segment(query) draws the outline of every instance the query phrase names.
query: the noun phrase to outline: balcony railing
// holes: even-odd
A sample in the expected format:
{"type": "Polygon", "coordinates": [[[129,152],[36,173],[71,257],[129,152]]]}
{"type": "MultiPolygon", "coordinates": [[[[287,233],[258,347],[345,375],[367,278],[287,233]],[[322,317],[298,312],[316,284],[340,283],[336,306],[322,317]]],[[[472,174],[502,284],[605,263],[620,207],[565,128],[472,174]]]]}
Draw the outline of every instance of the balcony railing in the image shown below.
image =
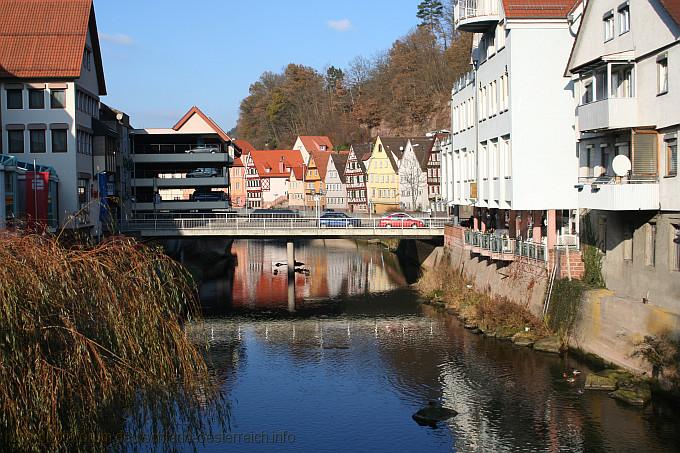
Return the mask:
{"type": "Polygon", "coordinates": [[[589,209],[603,209],[612,211],[633,210],[650,210],[659,209],[660,195],[658,176],[651,175],[647,176],[632,175],[624,178],[607,176],[593,177],[581,177],[577,186],[579,201],[579,206],[589,209]]]}
{"type": "Polygon", "coordinates": [[[454,11],[455,17],[455,26],[463,31],[479,32],[486,29],[493,24],[497,23],[499,19],[499,0],[458,0],[454,11]]]}
{"type": "Polygon", "coordinates": [[[611,129],[629,128],[640,126],[638,116],[637,98],[633,97],[621,97],[619,98],[608,98],[580,105],[577,109],[578,123],[578,127],[581,132],[611,129]]]}
{"type": "Polygon", "coordinates": [[[543,262],[547,262],[547,245],[542,243],[538,243],[531,241],[524,241],[490,233],[483,233],[478,231],[466,230],[464,233],[464,243],[466,249],[485,256],[489,256],[493,259],[507,261],[511,261],[518,257],[524,257],[533,260],[543,262]]]}

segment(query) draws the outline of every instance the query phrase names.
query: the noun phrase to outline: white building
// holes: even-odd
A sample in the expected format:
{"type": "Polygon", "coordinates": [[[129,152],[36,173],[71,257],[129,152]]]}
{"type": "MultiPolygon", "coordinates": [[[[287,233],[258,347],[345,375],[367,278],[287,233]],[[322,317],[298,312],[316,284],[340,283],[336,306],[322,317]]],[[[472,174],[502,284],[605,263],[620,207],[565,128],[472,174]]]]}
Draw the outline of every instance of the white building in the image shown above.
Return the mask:
{"type": "Polygon", "coordinates": [[[680,295],[680,181],[677,166],[677,148],[680,131],[680,8],[670,2],[655,0],[598,0],[587,2],[567,68],[574,81],[574,98],[576,105],[579,165],[578,202],[587,223],[587,240],[595,242],[603,252],[603,273],[608,287],[620,295],[678,310],[680,295]]]}
{"type": "Polygon", "coordinates": [[[336,210],[348,210],[348,198],[345,173],[345,169],[348,157],[348,153],[342,153],[334,152],[330,155],[325,178],[326,200],[326,208],[336,210]]]}
{"type": "Polygon", "coordinates": [[[576,154],[574,148],[574,121],[570,79],[563,74],[573,41],[573,30],[568,17],[575,0],[526,2],[522,0],[460,0],[457,4],[455,22],[457,29],[474,33],[472,56],[473,70],[454,85],[452,100],[452,145],[444,148],[442,196],[460,212],[460,207],[470,206],[474,213],[472,227],[479,230],[502,230],[512,238],[517,237],[552,247],[558,234],[571,233],[574,228],[572,213],[578,203],[574,187],[576,179],[576,154]]]}
{"type": "Polygon", "coordinates": [[[106,89],[94,10],[91,0],[18,2],[11,0],[0,0],[0,28],[2,35],[0,50],[0,122],[2,137],[0,141],[2,152],[27,162],[33,162],[52,167],[58,175],[58,219],[61,226],[87,229],[96,235],[100,230],[97,173],[105,170],[95,165],[93,159],[94,130],[93,121],[99,117],[99,97],[106,94],[106,89]]]}
{"type": "Polygon", "coordinates": [[[430,204],[428,190],[428,164],[433,146],[435,142],[435,137],[415,137],[408,140],[399,165],[399,177],[400,203],[402,208],[411,211],[424,211],[428,209],[430,204]]]}

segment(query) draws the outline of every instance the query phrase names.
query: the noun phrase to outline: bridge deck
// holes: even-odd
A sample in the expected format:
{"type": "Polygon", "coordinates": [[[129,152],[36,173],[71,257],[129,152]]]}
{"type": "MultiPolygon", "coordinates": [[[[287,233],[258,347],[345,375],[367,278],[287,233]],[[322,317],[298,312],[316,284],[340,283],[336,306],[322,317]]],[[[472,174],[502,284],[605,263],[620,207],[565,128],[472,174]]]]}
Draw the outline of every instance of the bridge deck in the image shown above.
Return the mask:
{"type": "Polygon", "coordinates": [[[229,217],[225,216],[206,218],[191,217],[185,218],[159,218],[129,221],[125,226],[126,233],[145,237],[221,237],[246,238],[289,238],[293,237],[306,238],[355,238],[360,239],[383,238],[429,238],[442,237],[444,233],[444,224],[449,220],[442,218],[417,218],[417,225],[411,223],[389,225],[379,219],[359,218],[342,221],[332,221],[316,218],[265,218],[229,217]]]}

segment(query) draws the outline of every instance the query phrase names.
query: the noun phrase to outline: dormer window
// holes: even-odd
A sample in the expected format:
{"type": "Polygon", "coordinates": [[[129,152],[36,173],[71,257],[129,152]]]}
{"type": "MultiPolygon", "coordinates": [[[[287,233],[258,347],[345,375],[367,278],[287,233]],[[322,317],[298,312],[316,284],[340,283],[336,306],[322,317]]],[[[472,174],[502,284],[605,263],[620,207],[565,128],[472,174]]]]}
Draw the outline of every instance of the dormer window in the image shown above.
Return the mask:
{"type": "Polygon", "coordinates": [[[265,173],[269,173],[271,172],[271,168],[265,168],[265,173]]]}
{"type": "Polygon", "coordinates": [[[321,151],[325,151],[327,150],[327,146],[325,145],[320,145],[320,149],[321,151]]]}

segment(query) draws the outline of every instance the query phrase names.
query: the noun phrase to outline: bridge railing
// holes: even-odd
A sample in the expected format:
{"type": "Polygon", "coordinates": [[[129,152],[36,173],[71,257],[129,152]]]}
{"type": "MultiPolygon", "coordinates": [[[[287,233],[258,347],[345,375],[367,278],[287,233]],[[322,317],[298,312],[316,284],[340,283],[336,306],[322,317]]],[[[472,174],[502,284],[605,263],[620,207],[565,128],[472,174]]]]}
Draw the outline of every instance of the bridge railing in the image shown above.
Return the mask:
{"type": "Polygon", "coordinates": [[[451,219],[432,217],[412,218],[402,221],[387,220],[383,218],[367,218],[359,217],[343,218],[299,217],[264,218],[252,217],[237,217],[229,215],[219,216],[212,215],[208,217],[178,217],[174,218],[165,216],[150,218],[131,219],[123,226],[126,231],[171,230],[185,231],[190,230],[214,231],[227,230],[289,230],[329,229],[369,230],[436,230],[440,232],[451,219]]]}

